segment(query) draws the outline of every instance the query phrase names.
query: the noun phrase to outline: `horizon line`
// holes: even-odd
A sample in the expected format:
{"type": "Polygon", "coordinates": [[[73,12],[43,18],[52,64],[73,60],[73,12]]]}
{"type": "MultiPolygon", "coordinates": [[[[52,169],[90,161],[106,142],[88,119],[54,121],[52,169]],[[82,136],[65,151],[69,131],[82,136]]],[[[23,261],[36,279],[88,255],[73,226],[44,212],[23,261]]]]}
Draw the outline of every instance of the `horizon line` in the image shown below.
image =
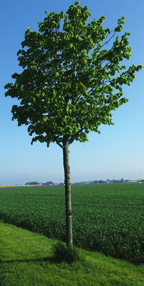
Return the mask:
{"type": "MultiPolygon", "coordinates": [[[[11,185],[12,184],[8,185],[0,185],[1,187],[4,186],[17,186],[15,185],[20,186],[24,186],[28,183],[24,184],[25,185],[21,184],[17,184],[11,185]]],[[[107,180],[112,181],[121,181],[117,179],[108,180],[110,179],[104,180],[100,180],[102,179],[98,180],[94,180],[97,181],[101,181],[99,180],[104,181],[109,181],[107,180]]],[[[79,183],[86,182],[95,182],[93,181],[82,181],[80,182],[71,182],[71,184],[79,183]]],[[[134,182],[140,180],[144,180],[144,179],[136,179],[132,180],[127,180],[128,181],[133,181],[134,182]]],[[[50,183],[53,184],[60,184],[62,183],[50,183]]],[[[45,183],[41,183],[43,182],[39,183],[37,184],[47,184],[45,183]]],[[[65,185],[63,182],[62,184],[65,185]]],[[[126,181],[126,180],[122,179],[125,181],[126,181]]]]}

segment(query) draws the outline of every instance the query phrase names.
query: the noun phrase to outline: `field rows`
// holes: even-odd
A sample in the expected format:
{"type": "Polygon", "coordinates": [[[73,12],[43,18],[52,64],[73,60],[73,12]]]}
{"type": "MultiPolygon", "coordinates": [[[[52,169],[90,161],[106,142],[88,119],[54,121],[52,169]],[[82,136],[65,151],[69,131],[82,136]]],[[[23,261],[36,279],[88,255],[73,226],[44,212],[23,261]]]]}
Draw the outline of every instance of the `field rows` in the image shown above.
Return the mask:
{"type": "MultiPolygon", "coordinates": [[[[144,188],[144,184],[132,184],[130,185],[79,186],[72,187],[72,211],[73,233],[73,240],[74,244],[85,249],[98,251],[116,258],[121,258],[136,264],[141,262],[142,258],[142,200],[144,188]]],[[[16,189],[0,189],[0,219],[17,226],[41,233],[50,238],[55,238],[66,242],[65,231],[65,191],[64,187],[54,188],[38,188],[16,189]]]]}

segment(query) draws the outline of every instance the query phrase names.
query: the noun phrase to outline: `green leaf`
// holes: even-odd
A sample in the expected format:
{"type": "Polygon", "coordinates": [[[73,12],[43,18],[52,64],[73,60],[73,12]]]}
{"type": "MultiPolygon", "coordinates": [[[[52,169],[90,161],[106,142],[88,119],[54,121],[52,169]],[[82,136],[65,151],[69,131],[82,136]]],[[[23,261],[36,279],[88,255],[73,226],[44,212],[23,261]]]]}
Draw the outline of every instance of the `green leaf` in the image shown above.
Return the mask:
{"type": "MultiPolygon", "coordinates": [[[[123,95],[121,86],[125,84],[129,85],[134,80],[136,71],[140,71],[144,66],[140,65],[137,66],[133,65],[123,73],[113,79],[112,77],[116,75],[116,72],[126,68],[126,66],[120,66],[119,62],[125,59],[129,60],[131,56],[128,38],[129,32],[125,33],[119,41],[118,35],[110,50],[102,49],[101,41],[106,40],[104,44],[108,46],[110,40],[106,38],[106,33],[111,34],[109,27],[104,30],[101,24],[106,20],[104,15],[97,21],[96,19],[87,25],[86,22],[91,14],[86,6],[82,8],[78,0],[75,4],[70,6],[66,14],[62,11],[61,13],[49,13],[45,11],[47,15],[43,22],[38,22],[39,28],[39,32],[31,31],[31,28],[26,29],[24,41],[21,43],[22,47],[17,53],[19,64],[24,70],[21,74],[15,73],[11,76],[15,80],[15,84],[8,83],[3,87],[8,90],[5,93],[5,97],[9,96],[13,98],[21,99],[20,106],[14,105],[12,109],[12,120],[16,119],[18,122],[18,126],[30,124],[28,130],[30,137],[34,132],[38,135],[32,139],[31,145],[34,141],[46,142],[48,148],[51,142],[55,142],[62,148],[64,135],[68,134],[68,140],[72,142],[75,140],[82,142],[88,141],[87,136],[90,130],[94,131],[101,134],[97,127],[102,124],[114,125],[111,119],[111,110],[115,110],[121,105],[129,101],[125,98],[121,98],[123,95]],[[63,33],[59,31],[60,27],[60,21],[64,18],[63,33]],[[114,94],[114,88],[119,89],[119,93],[114,94]],[[104,68],[102,65],[105,61],[109,63],[104,68]],[[88,54],[92,52],[91,58],[88,54]],[[28,50],[23,50],[25,46],[28,50]],[[42,136],[45,132],[46,136],[42,136]]],[[[126,20],[122,17],[118,19],[118,26],[113,30],[120,33],[126,20]]]]}

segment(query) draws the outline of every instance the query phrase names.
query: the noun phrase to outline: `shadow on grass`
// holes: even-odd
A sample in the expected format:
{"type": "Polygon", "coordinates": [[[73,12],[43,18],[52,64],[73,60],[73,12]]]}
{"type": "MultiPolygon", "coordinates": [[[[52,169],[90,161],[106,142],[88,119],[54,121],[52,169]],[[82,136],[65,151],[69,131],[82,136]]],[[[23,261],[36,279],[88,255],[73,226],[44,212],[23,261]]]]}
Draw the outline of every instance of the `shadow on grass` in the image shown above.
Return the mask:
{"type": "MultiPolygon", "coordinates": [[[[52,264],[58,263],[62,263],[62,262],[70,264],[75,262],[79,262],[81,263],[86,262],[86,260],[85,256],[81,254],[78,247],[73,246],[73,250],[69,250],[66,246],[66,237],[63,235],[60,236],[60,242],[57,238],[53,237],[53,239],[57,240],[58,242],[55,246],[53,243],[52,248],[52,257],[50,257],[34,260],[21,260],[15,261],[17,260],[10,261],[6,261],[2,262],[0,259],[0,264],[6,262],[6,263],[15,262],[19,262],[38,261],[48,261],[52,264]]],[[[111,256],[115,259],[122,259],[135,266],[143,267],[143,257],[132,259],[125,258],[114,255],[116,256],[111,256]]],[[[82,249],[84,250],[93,252],[99,252],[103,254],[108,257],[109,255],[104,251],[102,252],[98,250],[94,249],[90,249],[86,247],[82,249]]],[[[0,223],[8,223],[3,220],[0,220],[0,223]]],[[[26,228],[21,227],[21,228],[26,229],[26,228]]],[[[43,235],[46,235],[42,233],[40,233],[43,235]]],[[[52,237],[47,237],[47,236],[45,237],[50,238],[52,237]]],[[[143,240],[142,243],[144,243],[143,240]]]]}
{"type": "Polygon", "coordinates": [[[44,258],[36,259],[30,259],[18,260],[14,260],[2,261],[0,258],[0,264],[2,264],[7,263],[7,264],[15,262],[44,262],[48,261],[52,264],[59,263],[59,264],[65,262],[63,263],[71,264],[76,262],[80,262],[81,263],[86,262],[86,257],[82,254],[80,253],[79,249],[74,246],[73,245],[73,249],[68,249],[66,245],[62,242],[58,242],[57,244],[53,244],[51,250],[51,254],[52,256],[44,258]]]}

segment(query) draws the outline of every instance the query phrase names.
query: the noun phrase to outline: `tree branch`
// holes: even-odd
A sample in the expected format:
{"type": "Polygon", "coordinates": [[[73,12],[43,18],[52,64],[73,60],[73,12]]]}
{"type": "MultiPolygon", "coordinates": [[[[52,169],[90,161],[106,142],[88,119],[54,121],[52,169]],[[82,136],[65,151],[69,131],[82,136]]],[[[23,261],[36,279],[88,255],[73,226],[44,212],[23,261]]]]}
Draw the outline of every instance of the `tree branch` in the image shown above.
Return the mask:
{"type": "MultiPolygon", "coordinates": [[[[73,142],[81,132],[83,130],[87,127],[85,126],[81,128],[80,129],[76,134],[77,135],[72,135],[70,142],[69,140],[69,145],[73,143],[73,142]]],[[[52,129],[49,129],[49,133],[50,131],[52,135],[57,144],[62,148],[64,148],[62,144],[60,144],[52,129]]],[[[75,103],[81,104],[82,102],[83,101],[78,102],[81,96],[81,94],[80,95],[75,102],[73,98],[72,99],[72,104],[75,105],[77,104],[75,103]]],[[[102,45],[97,52],[99,52],[99,51],[104,45],[110,41],[115,34],[115,32],[110,39],[102,45]]],[[[56,64],[55,67],[52,67],[52,71],[56,70],[57,73],[58,66],[56,64]]],[[[75,60],[73,62],[73,70],[75,69],[76,65],[75,60]]],[[[76,41],[75,43],[75,49],[74,54],[77,55],[76,46],[76,41]]],[[[108,66],[109,63],[107,62],[105,66],[99,71],[101,71],[107,66],[108,66]]],[[[53,82],[53,86],[56,88],[57,88],[56,79],[54,84],[53,82]]],[[[92,89],[88,92],[90,96],[91,96],[93,92],[92,89]]],[[[66,105],[68,105],[68,97],[66,97],[66,105]]],[[[60,115],[58,111],[58,108],[56,108],[57,113],[60,118],[60,115]]],[[[78,73],[77,71],[76,79],[78,80],[78,73]]],[[[100,90],[99,88],[99,92],[104,89],[103,88],[103,86],[100,90]]],[[[52,56],[56,59],[56,54],[52,56]]],[[[67,92],[71,92],[71,88],[67,90],[69,91],[67,92]]],[[[81,93],[81,91],[79,87],[78,89],[80,93],[81,93]]],[[[60,79],[58,80],[58,84],[59,86],[60,79]]],[[[100,64],[102,64],[107,60],[105,60],[100,64]]],[[[87,50],[87,55],[89,51],[90,50],[87,50]]],[[[101,82],[103,83],[106,78],[101,82]]],[[[46,122],[44,123],[47,125],[49,125],[46,122]]],[[[72,85],[74,85],[74,82],[72,82],[72,85]]],[[[88,80],[85,82],[88,83],[88,80]]],[[[66,63],[67,65],[67,61],[66,59],[66,63]]],[[[33,122],[29,122],[27,123],[31,123],[33,122]]],[[[111,47],[110,51],[112,49],[111,47]]],[[[68,69],[69,68],[65,69],[68,70],[68,69]]],[[[41,116],[44,117],[46,116],[41,116]]],[[[108,82],[107,80],[106,82],[108,82]]],[[[65,123],[66,125],[66,122],[65,123]]]]}
{"type": "Polygon", "coordinates": [[[77,135],[72,135],[70,142],[69,140],[69,144],[70,146],[77,137],[78,134],[79,136],[79,134],[82,130],[86,128],[86,126],[82,127],[84,128],[80,128],[80,130],[75,134],[77,135]]]}
{"type": "MultiPolygon", "coordinates": [[[[114,33],[110,39],[106,42],[105,42],[101,48],[99,50],[107,43],[110,41],[115,34],[115,31],[114,33]]],[[[99,52],[99,51],[98,50],[98,52],[99,52]]]]}
{"type": "Polygon", "coordinates": [[[51,132],[57,144],[63,149],[64,149],[64,146],[59,143],[52,129],[51,132]]]}

